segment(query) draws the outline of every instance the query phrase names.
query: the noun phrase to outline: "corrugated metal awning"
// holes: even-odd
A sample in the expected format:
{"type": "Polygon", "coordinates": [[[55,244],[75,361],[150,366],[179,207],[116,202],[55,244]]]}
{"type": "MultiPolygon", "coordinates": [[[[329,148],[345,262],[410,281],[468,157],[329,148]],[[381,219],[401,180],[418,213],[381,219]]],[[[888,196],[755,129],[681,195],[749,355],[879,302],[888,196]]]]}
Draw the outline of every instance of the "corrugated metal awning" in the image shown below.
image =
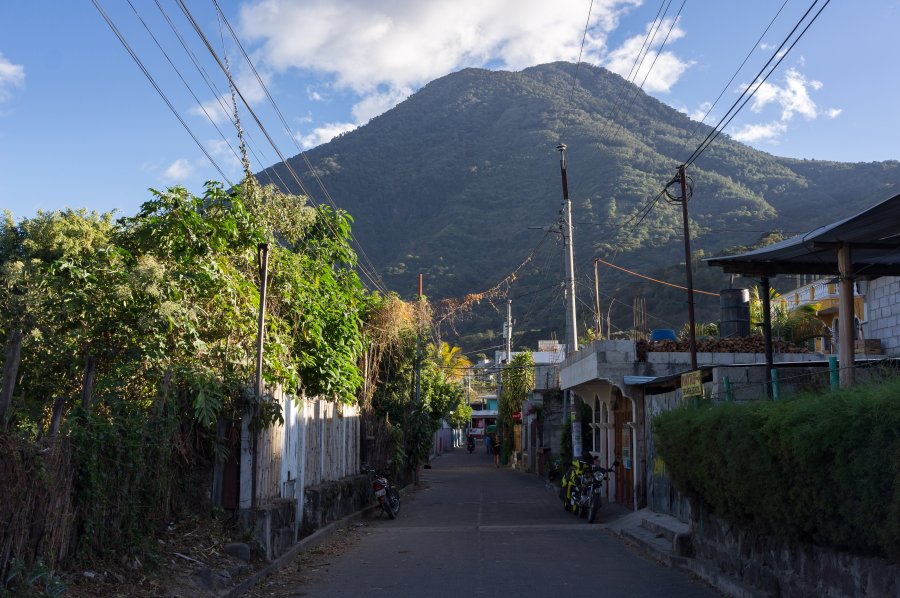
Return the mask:
{"type": "Polygon", "coordinates": [[[711,266],[721,267],[726,273],[773,277],[779,274],[804,274],[839,275],[836,248],[843,245],[852,248],[853,273],[858,276],[900,275],[900,195],[896,195],[856,215],[760,249],[736,255],[711,258],[704,260],[711,266]]]}

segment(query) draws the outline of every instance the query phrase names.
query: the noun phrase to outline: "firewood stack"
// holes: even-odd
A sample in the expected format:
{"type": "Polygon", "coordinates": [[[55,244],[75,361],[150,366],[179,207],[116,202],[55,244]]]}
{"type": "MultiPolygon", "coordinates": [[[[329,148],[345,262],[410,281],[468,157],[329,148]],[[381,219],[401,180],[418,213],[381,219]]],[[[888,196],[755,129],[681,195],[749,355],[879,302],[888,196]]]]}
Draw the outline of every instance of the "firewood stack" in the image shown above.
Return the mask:
{"type": "MultiPolygon", "coordinates": [[[[697,340],[697,352],[723,353],[765,353],[765,341],[763,336],[750,336],[748,337],[722,338],[706,338],[697,340]]],[[[639,354],[647,352],[690,352],[689,341],[685,340],[673,341],[669,340],[655,341],[646,341],[642,340],[637,342],[637,350],[639,354]]],[[[806,348],[797,346],[778,339],[773,339],[773,352],[778,353],[809,353],[806,348]]]]}

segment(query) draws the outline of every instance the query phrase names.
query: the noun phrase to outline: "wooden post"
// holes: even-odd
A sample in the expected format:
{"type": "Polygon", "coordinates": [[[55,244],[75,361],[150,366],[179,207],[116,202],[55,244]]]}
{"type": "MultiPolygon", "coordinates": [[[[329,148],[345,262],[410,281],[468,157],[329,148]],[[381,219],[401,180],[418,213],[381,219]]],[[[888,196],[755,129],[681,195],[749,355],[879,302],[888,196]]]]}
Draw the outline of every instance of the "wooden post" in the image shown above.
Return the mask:
{"type": "Polygon", "coordinates": [[[771,316],[770,293],[770,279],[766,276],[761,278],[762,286],[762,295],[763,317],[765,348],[765,368],[766,388],[767,396],[772,398],[773,394],[771,373],[773,369],[773,354],[772,335],[771,316]]]}
{"type": "Polygon", "coordinates": [[[92,400],[92,391],[96,370],[96,358],[92,355],[87,355],[85,359],[85,367],[83,380],[82,403],[82,407],[86,412],[90,409],[92,400]]]}
{"type": "Polygon", "coordinates": [[[849,245],[842,245],[837,249],[838,267],[840,274],[839,305],[839,337],[840,383],[841,387],[849,387],[853,385],[855,380],[855,372],[854,367],[855,363],[854,342],[855,338],[853,277],[851,249],[849,245]]]}
{"type": "Polygon", "coordinates": [[[53,408],[51,420],[48,433],[49,438],[53,438],[57,435],[61,422],[66,400],[64,396],[61,396],[57,398],[53,408]]]}
{"type": "Polygon", "coordinates": [[[0,389],[0,429],[5,429],[6,423],[6,413],[11,403],[21,355],[22,334],[21,330],[14,330],[10,336],[9,342],[7,346],[2,385],[0,389]]]}

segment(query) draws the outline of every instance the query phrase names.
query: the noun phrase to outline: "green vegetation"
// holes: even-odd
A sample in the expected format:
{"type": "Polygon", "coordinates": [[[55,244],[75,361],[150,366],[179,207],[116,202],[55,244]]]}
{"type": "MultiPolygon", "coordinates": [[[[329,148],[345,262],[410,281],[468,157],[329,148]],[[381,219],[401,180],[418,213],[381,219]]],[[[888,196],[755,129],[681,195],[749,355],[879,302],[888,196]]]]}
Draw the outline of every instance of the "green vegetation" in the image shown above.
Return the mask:
{"type": "MultiPolygon", "coordinates": [[[[256,395],[253,386],[260,275],[256,259],[260,244],[269,245],[269,280],[264,368],[266,385],[280,385],[293,394],[315,395],[354,404],[362,381],[357,363],[363,348],[362,316],[371,300],[356,277],[354,252],[349,248],[350,220],[346,213],[305,207],[303,199],[251,184],[229,191],[212,182],[200,198],[180,188],[154,192],[136,216],[113,221],[112,216],[72,210],[44,213],[15,223],[8,213],[0,224],[0,339],[21,330],[23,341],[13,403],[3,427],[15,446],[29,446],[56,432],[50,425],[53,408],[58,404],[63,422],[59,431],[71,453],[73,505],[76,513],[74,543],[68,554],[83,561],[144,550],[148,538],[182,502],[202,509],[207,486],[190,476],[223,454],[215,435],[215,422],[236,420],[250,405],[258,405],[255,426],[266,426],[282,417],[276,404],[256,395]],[[83,400],[86,363],[97,364],[87,401],[83,400]]],[[[67,488],[48,498],[68,505],[67,488]]],[[[68,457],[59,461],[60,472],[68,468],[68,457]]]]}
{"type": "Polygon", "coordinates": [[[675,484],[682,492],[717,514],[737,524],[748,525],[771,535],[895,558],[900,557],[900,401],[900,377],[883,382],[833,393],[811,394],[783,402],[758,401],[747,404],[724,403],[707,407],[679,409],[661,414],[652,420],[657,447],[675,484]]]}
{"type": "MultiPolygon", "coordinates": [[[[416,274],[423,272],[430,297],[457,297],[488,289],[519,265],[543,235],[527,228],[552,224],[557,219],[561,195],[557,146],[561,133],[568,148],[579,292],[579,322],[591,322],[592,261],[595,256],[675,284],[685,284],[680,209],[662,200],[643,220],[635,215],[662,187],[709,129],[703,125],[694,137],[695,121],[641,92],[617,75],[587,64],[579,68],[577,90],[571,94],[573,63],[552,63],[514,72],[467,69],[432,82],[401,104],[358,129],[308,152],[308,156],[340,206],[355,216],[354,234],[391,289],[414,289],[416,274]],[[633,102],[621,103],[624,94],[633,94],[633,102]]],[[[849,164],[778,158],[722,136],[688,171],[695,184],[690,209],[695,259],[720,254],[731,246],[752,246],[767,231],[805,230],[844,217],[900,191],[900,162],[849,164]]],[[[615,331],[632,329],[632,296],[646,296],[650,327],[680,329],[686,318],[684,291],[651,283],[601,267],[602,312],[611,311],[615,331]]],[[[511,299],[552,304],[563,256],[551,238],[516,280],[511,299]]],[[[467,347],[487,346],[485,331],[497,328],[497,312],[486,304],[456,326],[467,347]]],[[[561,308],[519,326],[525,345],[565,329],[561,308]]],[[[699,261],[695,268],[695,288],[713,292],[728,286],[728,278],[699,261]]],[[[697,301],[697,321],[718,320],[718,298],[702,296],[697,301]]],[[[291,180],[282,166],[274,166],[260,176],[275,179],[291,180]]],[[[292,168],[306,179],[307,167],[299,157],[290,159],[292,168]]]]}

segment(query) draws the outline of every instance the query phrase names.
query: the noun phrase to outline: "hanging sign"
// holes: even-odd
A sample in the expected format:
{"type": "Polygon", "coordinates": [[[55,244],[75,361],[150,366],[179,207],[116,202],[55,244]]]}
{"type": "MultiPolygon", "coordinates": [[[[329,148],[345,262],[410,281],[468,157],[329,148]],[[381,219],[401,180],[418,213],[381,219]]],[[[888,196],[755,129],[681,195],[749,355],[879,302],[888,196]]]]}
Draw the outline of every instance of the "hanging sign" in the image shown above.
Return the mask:
{"type": "Polygon", "coordinates": [[[698,370],[682,374],[681,379],[682,398],[695,397],[702,397],[703,393],[702,378],[702,371],[698,370]]]}

